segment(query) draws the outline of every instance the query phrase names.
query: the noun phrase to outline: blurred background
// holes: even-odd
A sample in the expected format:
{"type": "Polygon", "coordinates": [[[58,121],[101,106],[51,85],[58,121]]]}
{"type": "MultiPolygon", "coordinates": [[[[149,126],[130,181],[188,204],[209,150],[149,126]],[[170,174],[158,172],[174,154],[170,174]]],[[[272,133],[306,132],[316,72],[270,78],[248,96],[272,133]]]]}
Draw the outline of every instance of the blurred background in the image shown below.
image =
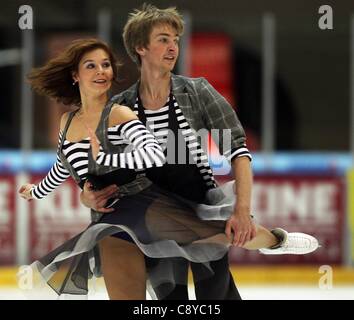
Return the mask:
{"type": "MultiPolygon", "coordinates": [[[[180,74],[195,77],[203,76],[233,105],[246,131],[248,146],[253,155],[254,184],[252,210],[258,222],[270,228],[280,226],[290,231],[301,231],[315,235],[323,246],[313,254],[302,256],[263,256],[258,253],[233,248],[229,253],[233,275],[244,299],[354,299],[354,293],[354,4],[353,0],[330,1],[304,0],[247,0],[222,0],[164,1],[148,1],[162,8],[175,5],[186,20],[186,31],[181,41],[180,56],[175,72],[180,74]]],[[[32,262],[82,230],[89,221],[89,211],[79,203],[79,190],[70,179],[44,200],[27,203],[18,197],[17,191],[24,182],[37,182],[44,177],[55,160],[60,116],[68,108],[31,92],[24,78],[31,68],[43,64],[75,39],[85,37],[100,37],[112,46],[123,64],[119,76],[119,84],[111,90],[113,95],[127,88],[138,78],[138,71],[125,52],[121,35],[129,13],[144,2],[131,0],[105,0],[18,1],[2,0],[0,14],[0,299],[23,299],[15,277],[18,267],[32,262]],[[24,15],[33,12],[33,25],[29,19],[18,23],[24,15]]],[[[212,164],[220,184],[231,179],[218,159],[212,164]]],[[[106,298],[104,288],[91,298],[106,298]]]]}

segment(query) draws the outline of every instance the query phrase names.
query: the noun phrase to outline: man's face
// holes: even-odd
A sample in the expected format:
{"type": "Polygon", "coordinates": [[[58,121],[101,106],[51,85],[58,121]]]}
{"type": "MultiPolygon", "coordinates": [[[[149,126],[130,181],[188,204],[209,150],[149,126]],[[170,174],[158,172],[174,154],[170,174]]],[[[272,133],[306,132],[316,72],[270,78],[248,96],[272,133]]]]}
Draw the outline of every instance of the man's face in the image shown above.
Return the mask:
{"type": "Polygon", "coordinates": [[[176,61],[178,57],[179,49],[178,45],[179,37],[175,29],[169,25],[163,24],[153,27],[152,31],[150,35],[150,39],[147,48],[142,48],[139,53],[141,57],[142,65],[146,64],[145,65],[149,67],[149,69],[157,69],[163,71],[172,71],[175,65],[176,61]]]}

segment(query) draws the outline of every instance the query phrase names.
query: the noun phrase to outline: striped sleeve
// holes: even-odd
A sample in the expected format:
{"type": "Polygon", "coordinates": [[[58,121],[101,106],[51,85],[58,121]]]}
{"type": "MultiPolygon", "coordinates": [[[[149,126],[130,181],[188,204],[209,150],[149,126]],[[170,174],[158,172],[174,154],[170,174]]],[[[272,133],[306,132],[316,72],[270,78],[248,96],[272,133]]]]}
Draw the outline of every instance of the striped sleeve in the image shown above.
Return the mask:
{"type": "Polygon", "coordinates": [[[141,121],[137,120],[131,120],[115,127],[117,129],[117,133],[125,140],[129,141],[129,144],[123,153],[115,154],[108,154],[103,150],[101,149],[97,157],[96,162],[101,165],[108,166],[131,169],[144,169],[154,167],[162,167],[166,161],[166,159],[162,149],[155,137],[148,131],[141,121]]]}
{"type": "Polygon", "coordinates": [[[248,157],[250,161],[252,161],[252,157],[246,145],[242,145],[242,146],[229,150],[224,153],[224,155],[226,158],[230,163],[235,159],[239,157],[248,157]]]}
{"type": "MultiPolygon", "coordinates": [[[[42,199],[55,189],[69,177],[70,175],[69,171],[64,167],[61,161],[59,156],[57,154],[57,160],[56,162],[43,180],[38,184],[31,189],[31,194],[34,199],[42,199]]],[[[59,146],[60,144],[62,134],[60,131],[59,138],[59,146]]]]}

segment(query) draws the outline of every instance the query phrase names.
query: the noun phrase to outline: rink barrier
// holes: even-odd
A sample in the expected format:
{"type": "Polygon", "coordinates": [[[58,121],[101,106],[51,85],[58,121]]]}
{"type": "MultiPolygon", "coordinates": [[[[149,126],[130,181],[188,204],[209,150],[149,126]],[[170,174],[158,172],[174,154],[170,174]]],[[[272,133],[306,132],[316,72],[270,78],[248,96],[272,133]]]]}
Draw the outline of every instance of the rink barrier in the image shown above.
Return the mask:
{"type": "MultiPolygon", "coordinates": [[[[291,266],[286,265],[282,266],[246,266],[238,267],[232,266],[231,269],[232,274],[237,284],[242,285],[273,285],[271,284],[284,285],[288,284],[297,285],[307,285],[316,286],[325,273],[330,271],[333,276],[333,285],[354,285],[354,268],[350,267],[330,266],[291,266]]],[[[17,276],[18,268],[14,267],[0,267],[0,287],[17,287],[17,276]]],[[[189,281],[192,284],[192,278],[190,274],[189,281]]],[[[102,278],[98,280],[102,282],[102,278]]]]}

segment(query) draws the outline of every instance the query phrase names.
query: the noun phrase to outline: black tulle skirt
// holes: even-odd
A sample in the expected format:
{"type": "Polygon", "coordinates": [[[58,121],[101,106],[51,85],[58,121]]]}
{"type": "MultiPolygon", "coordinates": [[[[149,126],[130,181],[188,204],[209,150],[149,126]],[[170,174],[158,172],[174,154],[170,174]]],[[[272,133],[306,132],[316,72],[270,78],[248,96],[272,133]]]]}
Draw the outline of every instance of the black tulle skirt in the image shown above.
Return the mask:
{"type": "Polygon", "coordinates": [[[113,236],[133,242],[150,261],[146,264],[147,276],[147,287],[151,297],[156,297],[155,290],[165,288],[163,292],[159,291],[158,296],[161,298],[169,294],[177,284],[188,284],[184,266],[186,258],[189,261],[204,264],[207,271],[199,276],[194,274],[194,281],[199,281],[214,274],[209,262],[221,259],[228,251],[229,245],[224,233],[225,227],[225,221],[230,215],[233,209],[235,199],[232,187],[233,181],[220,188],[214,189],[207,193],[206,204],[197,204],[163,190],[153,185],[134,195],[122,197],[114,206],[114,212],[102,214],[99,220],[90,224],[84,231],[67,241],[31,265],[32,269],[40,273],[40,277],[58,294],[86,295],[88,291],[88,280],[94,276],[98,277],[102,276],[99,252],[99,243],[104,237],[113,236]]]}

